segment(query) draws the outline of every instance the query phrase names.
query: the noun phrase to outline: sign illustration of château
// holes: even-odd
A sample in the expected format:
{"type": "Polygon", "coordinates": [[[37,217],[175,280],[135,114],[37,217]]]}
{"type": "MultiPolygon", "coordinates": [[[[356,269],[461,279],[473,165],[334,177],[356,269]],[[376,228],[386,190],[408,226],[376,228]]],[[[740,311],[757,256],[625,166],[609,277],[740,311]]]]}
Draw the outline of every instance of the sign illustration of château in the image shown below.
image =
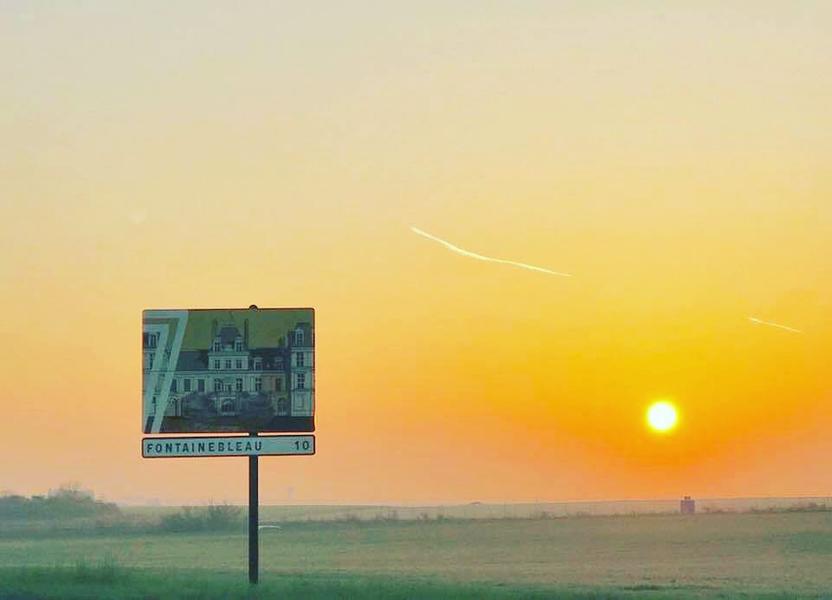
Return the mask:
{"type": "Polygon", "coordinates": [[[145,311],[143,329],[143,430],[147,433],[190,432],[314,431],[314,312],[310,309],[250,309],[237,310],[145,311]]]}

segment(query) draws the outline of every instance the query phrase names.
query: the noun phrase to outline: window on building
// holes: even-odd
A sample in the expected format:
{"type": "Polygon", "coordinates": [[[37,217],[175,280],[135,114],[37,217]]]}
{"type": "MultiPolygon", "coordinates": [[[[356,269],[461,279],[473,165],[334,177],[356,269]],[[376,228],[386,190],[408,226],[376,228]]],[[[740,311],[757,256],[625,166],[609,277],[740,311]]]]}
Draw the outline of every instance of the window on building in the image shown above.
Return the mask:
{"type": "Polygon", "coordinates": [[[243,379],[241,378],[237,378],[236,381],[236,391],[238,392],[242,392],[243,390],[243,379]]]}
{"type": "Polygon", "coordinates": [[[296,388],[299,389],[304,389],[305,387],[305,374],[303,373],[298,373],[296,376],[296,388]]]}
{"type": "Polygon", "coordinates": [[[243,363],[242,359],[237,359],[236,362],[236,368],[238,369],[242,369],[243,367],[243,363]]]}
{"type": "Polygon", "coordinates": [[[149,349],[153,349],[157,347],[158,339],[158,334],[152,333],[143,333],[143,347],[149,349]]]}
{"type": "Polygon", "coordinates": [[[232,385],[231,383],[227,383],[226,385],[225,383],[225,391],[227,392],[231,392],[232,390],[232,385]]]}
{"type": "Polygon", "coordinates": [[[214,381],[214,391],[217,392],[221,392],[223,388],[223,384],[221,380],[217,379],[215,380],[214,381]]]}
{"type": "Polygon", "coordinates": [[[243,347],[242,339],[238,337],[235,341],[235,351],[239,352],[242,351],[243,347]]]}
{"type": "Polygon", "coordinates": [[[215,359],[213,364],[214,366],[214,370],[220,370],[220,364],[221,364],[219,359],[215,359]]]}
{"type": "Polygon", "coordinates": [[[175,379],[173,379],[171,383],[171,392],[177,392],[177,380],[175,379]]]}
{"type": "Polygon", "coordinates": [[[262,380],[260,377],[256,377],[254,381],[254,390],[259,393],[262,389],[262,380]]]}
{"type": "Polygon", "coordinates": [[[232,367],[232,362],[230,359],[226,359],[228,360],[225,360],[225,369],[230,370],[232,367]]]}
{"type": "Polygon", "coordinates": [[[304,334],[302,329],[299,328],[295,330],[294,337],[294,344],[297,345],[303,345],[304,341],[304,334]]]}
{"type": "Polygon", "coordinates": [[[282,391],[283,389],[283,383],[282,378],[278,377],[276,378],[275,379],[275,391],[282,391]]]}
{"type": "Polygon", "coordinates": [[[213,351],[215,352],[219,352],[222,350],[221,341],[218,339],[216,339],[213,344],[213,351]]]}
{"type": "Polygon", "coordinates": [[[262,370],[262,359],[256,357],[253,361],[253,366],[254,370],[262,370]]]}
{"type": "Polygon", "coordinates": [[[203,379],[198,379],[197,382],[197,391],[201,393],[205,391],[205,380],[203,379]]]}
{"type": "Polygon", "coordinates": [[[226,414],[233,413],[235,412],[234,402],[230,400],[225,400],[222,404],[221,411],[226,414]]]}
{"type": "Polygon", "coordinates": [[[296,358],[296,366],[299,367],[303,367],[305,362],[304,360],[305,356],[303,352],[299,352],[295,354],[296,358]]]}
{"type": "Polygon", "coordinates": [[[187,378],[183,379],[183,391],[186,392],[190,392],[191,390],[191,380],[190,378],[187,378]]]}
{"type": "Polygon", "coordinates": [[[289,404],[287,398],[279,398],[277,404],[277,411],[278,415],[288,415],[289,411],[289,404]]]}
{"type": "Polygon", "coordinates": [[[152,353],[148,353],[148,369],[152,369],[153,367],[154,358],[154,354],[152,353]]]}

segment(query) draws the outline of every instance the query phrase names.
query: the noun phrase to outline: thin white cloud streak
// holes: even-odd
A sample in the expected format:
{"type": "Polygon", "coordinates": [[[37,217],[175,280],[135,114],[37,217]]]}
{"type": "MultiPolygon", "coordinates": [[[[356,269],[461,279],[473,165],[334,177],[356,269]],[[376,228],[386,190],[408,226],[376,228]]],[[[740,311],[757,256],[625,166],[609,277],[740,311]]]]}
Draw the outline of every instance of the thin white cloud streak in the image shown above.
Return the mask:
{"type": "Polygon", "coordinates": [[[549,269],[524,263],[481,255],[461,248],[444,240],[426,232],[416,227],[412,226],[409,228],[416,234],[438,243],[442,245],[451,251],[461,255],[467,257],[482,261],[508,265],[533,271],[561,277],[572,277],[572,274],[554,271],[549,269]]]}
{"type": "Polygon", "coordinates": [[[764,325],[781,329],[794,333],[803,333],[803,331],[795,328],[780,324],[759,319],[751,316],[748,317],[748,320],[755,324],[764,325]]]}

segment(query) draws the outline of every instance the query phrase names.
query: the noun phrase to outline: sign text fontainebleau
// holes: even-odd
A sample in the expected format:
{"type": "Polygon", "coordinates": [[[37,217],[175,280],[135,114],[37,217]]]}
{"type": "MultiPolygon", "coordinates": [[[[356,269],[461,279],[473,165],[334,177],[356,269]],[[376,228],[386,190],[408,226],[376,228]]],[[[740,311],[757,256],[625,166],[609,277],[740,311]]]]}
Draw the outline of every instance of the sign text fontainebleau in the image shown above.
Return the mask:
{"type": "Polygon", "coordinates": [[[142,439],[142,457],[148,458],[227,456],[297,455],[315,455],[315,437],[311,435],[288,435],[286,436],[266,436],[246,437],[242,436],[226,437],[215,436],[207,437],[190,437],[176,438],[172,437],[146,438],[142,439]]]}

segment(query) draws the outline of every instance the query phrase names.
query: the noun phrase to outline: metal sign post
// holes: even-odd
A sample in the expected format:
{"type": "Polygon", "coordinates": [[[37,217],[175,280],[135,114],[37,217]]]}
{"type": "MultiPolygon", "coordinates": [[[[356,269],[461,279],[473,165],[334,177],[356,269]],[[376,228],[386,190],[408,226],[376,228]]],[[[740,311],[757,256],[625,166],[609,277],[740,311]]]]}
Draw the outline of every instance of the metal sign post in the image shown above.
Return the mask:
{"type": "MultiPolygon", "coordinates": [[[[249,558],[249,580],[250,584],[257,584],[259,577],[259,506],[258,455],[252,455],[248,457],[249,465],[249,505],[248,514],[249,558]]],[[[257,437],[257,433],[252,433],[250,437],[257,437]]]]}

